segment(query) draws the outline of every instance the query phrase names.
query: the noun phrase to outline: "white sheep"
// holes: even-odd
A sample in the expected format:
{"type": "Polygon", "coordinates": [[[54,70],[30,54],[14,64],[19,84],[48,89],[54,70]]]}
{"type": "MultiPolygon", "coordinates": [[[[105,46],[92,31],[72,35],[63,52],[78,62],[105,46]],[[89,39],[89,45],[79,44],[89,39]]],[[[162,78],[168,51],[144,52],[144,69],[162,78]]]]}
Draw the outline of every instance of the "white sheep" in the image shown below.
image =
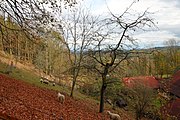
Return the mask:
{"type": "Polygon", "coordinates": [[[55,86],[55,83],[52,83],[52,86],[55,86]]]}
{"type": "Polygon", "coordinates": [[[48,80],[44,80],[43,83],[48,84],[49,84],[49,81],[48,80]]]}
{"type": "Polygon", "coordinates": [[[40,82],[45,84],[49,84],[49,81],[45,79],[42,79],[41,77],[40,82]]]}
{"type": "Polygon", "coordinates": [[[41,78],[40,81],[42,84],[44,80],[41,78]]]}
{"type": "Polygon", "coordinates": [[[110,120],[121,120],[119,115],[114,113],[112,113],[109,111],[106,112],[110,115],[110,120]]]}
{"type": "Polygon", "coordinates": [[[64,103],[65,99],[65,96],[59,92],[58,95],[58,100],[62,103],[64,103]]]}

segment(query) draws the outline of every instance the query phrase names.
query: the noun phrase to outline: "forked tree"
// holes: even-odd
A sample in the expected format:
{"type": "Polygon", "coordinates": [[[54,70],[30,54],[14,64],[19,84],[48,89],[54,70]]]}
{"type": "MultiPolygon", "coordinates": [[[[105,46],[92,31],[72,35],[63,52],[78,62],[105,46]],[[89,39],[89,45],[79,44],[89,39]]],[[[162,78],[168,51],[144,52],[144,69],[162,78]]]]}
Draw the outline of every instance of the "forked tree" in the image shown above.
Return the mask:
{"type": "Polygon", "coordinates": [[[96,65],[91,65],[101,76],[102,83],[100,93],[100,107],[99,112],[103,112],[104,108],[104,102],[105,92],[108,85],[114,81],[107,79],[108,76],[112,74],[112,73],[123,61],[127,59],[129,54],[131,53],[131,49],[135,41],[132,36],[133,33],[138,30],[145,30],[145,29],[155,25],[152,18],[150,18],[150,14],[146,9],[144,12],[140,13],[131,13],[132,11],[131,10],[132,6],[137,2],[135,0],[121,15],[113,14],[110,10],[110,13],[111,17],[109,18],[104,19],[100,22],[98,22],[98,24],[91,37],[92,38],[90,39],[94,41],[92,45],[93,46],[94,46],[89,53],[89,55],[93,58],[96,63],[96,65]]]}

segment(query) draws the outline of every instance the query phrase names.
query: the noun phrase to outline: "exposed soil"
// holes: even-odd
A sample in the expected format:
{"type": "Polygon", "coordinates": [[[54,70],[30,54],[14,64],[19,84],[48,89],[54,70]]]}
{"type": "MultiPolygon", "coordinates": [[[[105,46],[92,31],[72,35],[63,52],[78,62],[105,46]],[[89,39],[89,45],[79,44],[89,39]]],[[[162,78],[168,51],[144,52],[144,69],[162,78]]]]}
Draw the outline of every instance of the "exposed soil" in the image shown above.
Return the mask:
{"type": "Polygon", "coordinates": [[[64,104],[62,104],[58,101],[57,96],[57,91],[37,87],[22,81],[13,79],[7,76],[3,75],[0,74],[0,119],[14,120],[18,119],[19,120],[109,120],[109,117],[104,113],[98,113],[98,108],[99,106],[97,104],[88,102],[84,100],[80,100],[74,99],[65,94],[65,100],[64,104]]]}

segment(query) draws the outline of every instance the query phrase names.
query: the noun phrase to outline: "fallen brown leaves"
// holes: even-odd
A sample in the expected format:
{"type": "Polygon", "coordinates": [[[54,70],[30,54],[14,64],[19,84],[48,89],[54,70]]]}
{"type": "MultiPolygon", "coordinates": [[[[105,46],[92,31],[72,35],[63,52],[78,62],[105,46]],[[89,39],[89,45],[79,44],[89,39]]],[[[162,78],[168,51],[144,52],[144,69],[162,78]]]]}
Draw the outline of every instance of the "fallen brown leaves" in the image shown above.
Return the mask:
{"type": "Polygon", "coordinates": [[[30,84],[26,83],[22,81],[13,79],[4,75],[0,75],[0,118],[15,120],[17,119],[20,120],[109,120],[108,116],[104,113],[98,113],[98,105],[87,102],[84,100],[78,100],[70,98],[69,96],[65,94],[65,103],[63,104],[59,103],[57,97],[57,91],[39,88],[30,84]]]}

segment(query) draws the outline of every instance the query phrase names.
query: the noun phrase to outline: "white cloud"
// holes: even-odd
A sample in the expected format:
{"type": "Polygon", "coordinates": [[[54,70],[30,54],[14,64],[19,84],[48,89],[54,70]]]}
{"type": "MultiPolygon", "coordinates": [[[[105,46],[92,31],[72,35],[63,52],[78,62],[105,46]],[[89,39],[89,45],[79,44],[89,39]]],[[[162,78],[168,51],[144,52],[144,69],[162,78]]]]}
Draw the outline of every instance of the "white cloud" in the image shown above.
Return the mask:
{"type": "Polygon", "coordinates": [[[164,45],[164,41],[166,41],[170,39],[180,40],[175,34],[168,31],[150,31],[152,32],[141,33],[137,35],[133,36],[138,39],[137,41],[139,44],[139,46],[144,47],[151,47],[158,46],[162,46],[164,45]]]}
{"type": "MultiPolygon", "coordinates": [[[[149,8],[149,12],[153,12],[154,13],[152,16],[155,20],[155,22],[158,22],[157,27],[160,29],[152,32],[143,33],[136,35],[135,36],[142,41],[144,47],[147,44],[152,44],[152,42],[155,46],[156,42],[158,45],[163,44],[163,41],[169,39],[174,38],[180,40],[180,0],[138,0],[140,1],[133,5],[132,9],[137,11],[140,12],[141,12],[149,8]]],[[[111,11],[115,14],[120,14],[135,0],[98,0],[98,4],[96,4],[96,1],[92,0],[88,0],[90,1],[94,1],[92,5],[93,9],[92,10],[93,13],[97,15],[104,13],[106,13],[105,14],[109,12],[107,6],[108,6],[111,11]]]]}

